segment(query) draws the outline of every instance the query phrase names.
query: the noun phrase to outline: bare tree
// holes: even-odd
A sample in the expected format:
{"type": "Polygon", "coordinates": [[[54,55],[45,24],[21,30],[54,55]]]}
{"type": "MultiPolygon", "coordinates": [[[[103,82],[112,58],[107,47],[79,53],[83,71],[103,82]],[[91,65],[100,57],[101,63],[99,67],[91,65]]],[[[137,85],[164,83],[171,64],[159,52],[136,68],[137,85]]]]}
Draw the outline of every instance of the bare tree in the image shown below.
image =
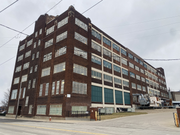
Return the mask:
{"type": "Polygon", "coordinates": [[[1,101],[2,105],[5,109],[6,111],[7,109],[9,100],[10,90],[8,88],[6,92],[4,92],[4,99],[1,101]]]}

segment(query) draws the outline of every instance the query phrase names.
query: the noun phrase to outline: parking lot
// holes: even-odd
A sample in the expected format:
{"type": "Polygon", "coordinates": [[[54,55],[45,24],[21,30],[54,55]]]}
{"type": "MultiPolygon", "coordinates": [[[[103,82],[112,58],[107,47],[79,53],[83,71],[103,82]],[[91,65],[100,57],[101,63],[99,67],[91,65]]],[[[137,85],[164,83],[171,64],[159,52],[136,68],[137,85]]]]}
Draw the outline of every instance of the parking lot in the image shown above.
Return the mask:
{"type": "Polygon", "coordinates": [[[61,120],[57,121],[54,120],[50,122],[43,120],[44,121],[39,120],[33,121],[35,120],[27,120],[23,119],[19,120],[9,119],[4,117],[0,117],[0,135],[8,135],[12,134],[14,135],[18,134],[19,135],[23,134],[33,135],[40,134],[46,135],[50,134],[75,135],[83,135],[87,134],[102,135],[145,135],[143,134],[150,135],[179,135],[180,131],[180,128],[175,127],[173,119],[173,112],[177,112],[176,111],[175,109],[162,109],[158,110],[137,110],[142,112],[143,111],[148,112],[148,114],[146,114],[134,116],[123,117],[109,120],[99,121],[65,121],[61,120]]]}

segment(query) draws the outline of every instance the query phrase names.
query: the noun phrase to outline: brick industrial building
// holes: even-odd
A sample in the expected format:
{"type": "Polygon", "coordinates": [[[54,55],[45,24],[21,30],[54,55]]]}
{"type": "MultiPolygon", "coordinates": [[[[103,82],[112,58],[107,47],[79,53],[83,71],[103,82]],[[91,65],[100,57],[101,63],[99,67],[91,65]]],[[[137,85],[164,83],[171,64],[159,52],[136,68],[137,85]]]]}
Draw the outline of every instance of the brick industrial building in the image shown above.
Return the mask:
{"type": "Polygon", "coordinates": [[[27,116],[50,116],[67,117],[67,111],[87,111],[91,107],[112,107],[115,109],[121,107],[130,107],[133,103],[132,93],[138,93],[156,95],[164,98],[168,98],[164,70],[161,68],[155,68],[149,64],[136,54],[113,39],[93,24],[92,24],[90,19],[85,17],[79,13],[72,6],[62,14],[58,16],[41,15],[35,24],[34,33],[19,43],[11,90],[9,101],[8,112],[9,115],[15,115],[17,110],[18,115],[27,116]]]}

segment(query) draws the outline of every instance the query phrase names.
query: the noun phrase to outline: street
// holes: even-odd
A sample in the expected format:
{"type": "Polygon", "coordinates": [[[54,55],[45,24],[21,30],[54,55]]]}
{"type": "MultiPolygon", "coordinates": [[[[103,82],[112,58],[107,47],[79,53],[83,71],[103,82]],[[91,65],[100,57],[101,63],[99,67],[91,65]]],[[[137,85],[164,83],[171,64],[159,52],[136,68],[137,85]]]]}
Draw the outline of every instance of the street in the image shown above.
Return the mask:
{"type": "Polygon", "coordinates": [[[147,114],[118,118],[109,120],[101,121],[65,121],[61,120],[57,121],[54,120],[50,122],[46,121],[39,120],[33,121],[35,120],[17,119],[18,120],[8,118],[1,116],[0,119],[0,135],[51,135],[49,134],[58,135],[84,135],[88,134],[101,135],[145,135],[143,134],[150,135],[179,135],[180,133],[180,128],[175,127],[173,117],[173,112],[177,112],[176,111],[175,109],[163,109],[156,111],[151,111],[147,114]]]}

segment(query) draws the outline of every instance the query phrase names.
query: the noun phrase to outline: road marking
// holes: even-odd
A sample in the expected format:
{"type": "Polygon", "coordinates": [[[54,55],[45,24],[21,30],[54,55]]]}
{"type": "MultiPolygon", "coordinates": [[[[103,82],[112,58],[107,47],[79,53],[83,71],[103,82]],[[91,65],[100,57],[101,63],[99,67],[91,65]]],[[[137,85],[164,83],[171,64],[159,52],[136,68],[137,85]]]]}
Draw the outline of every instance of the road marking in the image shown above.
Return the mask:
{"type": "Polygon", "coordinates": [[[5,123],[3,124],[12,125],[26,127],[36,128],[43,129],[56,130],[60,131],[73,132],[85,134],[89,134],[100,135],[108,135],[106,134],[97,133],[87,132],[81,131],[71,130],[61,129],[51,128],[41,127],[26,125],[15,124],[9,123],[5,123]]]}

